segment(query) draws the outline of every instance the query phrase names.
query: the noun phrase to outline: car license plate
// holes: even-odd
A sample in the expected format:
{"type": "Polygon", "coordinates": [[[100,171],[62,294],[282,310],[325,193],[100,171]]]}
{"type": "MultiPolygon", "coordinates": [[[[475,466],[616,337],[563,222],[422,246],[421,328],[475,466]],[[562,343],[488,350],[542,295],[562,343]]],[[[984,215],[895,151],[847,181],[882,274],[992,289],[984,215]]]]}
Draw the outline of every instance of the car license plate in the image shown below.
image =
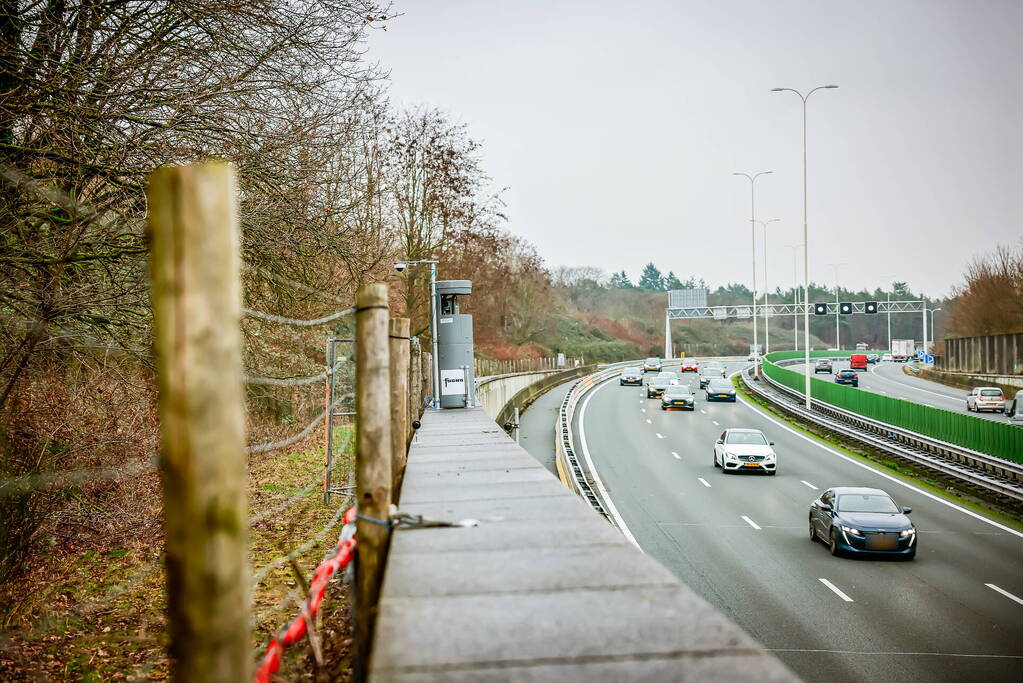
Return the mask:
{"type": "Polygon", "coordinates": [[[726,394],[718,394],[717,396],[721,398],[726,398],[729,396],[726,394]]]}
{"type": "Polygon", "coordinates": [[[898,547],[898,542],[895,534],[876,534],[867,537],[866,548],[874,550],[896,550],[898,547]]]}
{"type": "Polygon", "coordinates": [[[682,406],[686,405],[685,402],[680,401],[676,401],[675,400],[674,405],[678,406],[682,406]]]}
{"type": "Polygon", "coordinates": [[[746,467],[753,467],[755,468],[760,466],[760,464],[755,462],[748,462],[743,465],[746,467]]]}

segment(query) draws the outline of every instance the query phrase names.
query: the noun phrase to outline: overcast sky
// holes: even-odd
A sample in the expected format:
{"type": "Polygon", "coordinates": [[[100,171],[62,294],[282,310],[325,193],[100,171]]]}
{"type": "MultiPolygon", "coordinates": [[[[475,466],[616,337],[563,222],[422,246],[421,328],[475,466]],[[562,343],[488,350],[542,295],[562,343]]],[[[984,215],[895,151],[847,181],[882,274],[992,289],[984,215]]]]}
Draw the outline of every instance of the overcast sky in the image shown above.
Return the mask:
{"type": "Polygon", "coordinates": [[[841,88],[814,93],[808,107],[810,272],[815,281],[833,282],[833,262],[847,262],[838,273],[843,287],[873,287],[899,278],[932,296],[946,294],[972,258],[1023,236],[1023,0],[877,0],[870,2],[719,0],[630,3],[590,0],[402,0],[395,7],[405,14],[371,37],[368,54],[390,70],[395,104],[437,106],[468,126],[472,136],[484,142],[484,165],[498,186],[506,186],[510,230],[534,243],[549,265],[591,265],[610,271],[625,269],[634,280],[648,260],[683,277],[704,277],[710,285],[751,280],[749,183],[732,172],[774,170],[756,181],[757,219],[781,218],[771,226],[767,255],[771,282],[789,287],[793,280],[792,244],[802,241],[801,103],[793,93],[770,93],[772,87],[808,88],[833,82],[841,88]]]}

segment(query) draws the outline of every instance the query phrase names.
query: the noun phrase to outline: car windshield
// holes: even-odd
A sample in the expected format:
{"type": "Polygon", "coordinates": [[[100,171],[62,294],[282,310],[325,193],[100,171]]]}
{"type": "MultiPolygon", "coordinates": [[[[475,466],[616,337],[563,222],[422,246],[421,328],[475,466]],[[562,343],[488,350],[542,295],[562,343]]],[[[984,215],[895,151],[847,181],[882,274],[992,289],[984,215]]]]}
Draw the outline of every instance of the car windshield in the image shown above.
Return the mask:
{"type": "Polygon", "coordinates": [[[729,382],[725,380],[716,379],[709,382],[708,387],[709,390],[718,391],[731,390],[732,386],[729,382]]]}
{"type": "Polygon", "coordinates": [[[1002,391],[995,389],[984,389],[979,393],[983,396],[1002,396],[1002,391]]]}
{"type": "Polygon", "coordinates": [[[830,361],[824,360],[820,360],[822,361],[817,361],[817,364],[820,365],[829,365],[830,363],[830,361]]]}
{"type": "Polygon", "coordinates": [[[856,373],[852,371],[848,370],[844,370],[839,372],[839,374],[844,377],[856,376],[856,373]]]}
{"type": "Polygon", "coordinates": [[[838,511],[858,513],[898,513],[899,509],[889,496],[882,494],[845,494],[838,497],[838,511]]]}
{"type": "Polygon", "coordinates": [[[660,361],[656,358],[648,358],[645,363],[652,365],[652,364],[656,364],[660,361]]]}
{"type": "Polygon", "coordinates": [[[748,445],[768,445],[768,441],[761,432],[730,432],[726,438],[725,443],[729,444],[748,445]]]}
{"type": "Polygon", "coordinates": [[[675,387],[670,387],[666,390],[665,395],[667,397],[687,397],[691,396],[691,392],[689,388],[684,386],[673,386],[675,387]]]}

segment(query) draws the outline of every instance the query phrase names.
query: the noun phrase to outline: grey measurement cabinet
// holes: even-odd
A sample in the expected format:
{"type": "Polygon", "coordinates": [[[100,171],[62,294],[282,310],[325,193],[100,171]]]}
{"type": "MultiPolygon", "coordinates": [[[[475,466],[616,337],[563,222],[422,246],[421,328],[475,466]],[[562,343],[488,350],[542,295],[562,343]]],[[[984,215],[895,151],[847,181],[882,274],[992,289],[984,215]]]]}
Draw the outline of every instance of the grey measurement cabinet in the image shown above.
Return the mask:
{"type": "Polygon", "coordinates": [[[467,280],[450,280],[436,282],[436,302],[438,338],[438,363],[440,382],[440,408],[472,407],[475,403],[474,378],[474,359],[472,315],[460,313],[459,297],[472,294],[472,282],[467,280]]]}

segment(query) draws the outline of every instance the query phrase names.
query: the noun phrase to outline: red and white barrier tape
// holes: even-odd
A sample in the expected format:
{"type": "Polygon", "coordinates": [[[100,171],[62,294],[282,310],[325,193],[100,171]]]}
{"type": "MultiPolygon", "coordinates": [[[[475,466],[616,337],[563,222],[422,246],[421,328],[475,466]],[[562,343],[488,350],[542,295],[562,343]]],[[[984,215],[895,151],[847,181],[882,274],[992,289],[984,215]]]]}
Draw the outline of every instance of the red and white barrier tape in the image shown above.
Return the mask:
{"type": "Polygon", "coordinates": [[[299,641],[305,636],[308,627],[307,618],[314,618],[323,599],[328,581],[337,572],[344,569],[353,559],[356,545],[355,534],[356,508],[352,507],[343,514],[344,525],[335,551],[321,562],[314,572],[310,588],[310,598],[306,609],[299,615],[269,643],[261,663],[255,674],[254,679],[257,683],[269,683],[279,668],[284,650],[299,641]]]}

